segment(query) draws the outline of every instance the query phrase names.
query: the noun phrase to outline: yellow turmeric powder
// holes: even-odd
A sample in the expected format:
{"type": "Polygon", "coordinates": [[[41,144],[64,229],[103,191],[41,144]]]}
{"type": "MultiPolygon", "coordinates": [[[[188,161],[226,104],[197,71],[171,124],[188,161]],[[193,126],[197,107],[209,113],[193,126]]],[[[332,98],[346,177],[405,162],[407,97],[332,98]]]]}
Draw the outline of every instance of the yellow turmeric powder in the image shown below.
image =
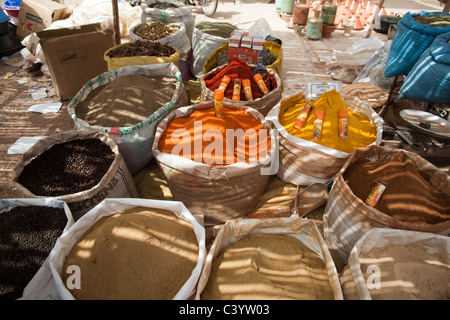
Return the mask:
{"type": "Polygon", "coordinates": [[[285,128],[287,132],[293,136],[306,140],[337,150],[348,153],[352,153],[357,148],[366,146],[376,141],[377,135],[377,131],[375,125],[365,116],[348,108],[337,90],[333,90],[322,94],[320,98],[313,102],[313,107],[302,129],[297,129],[293,127],[296,120],[305,104],[304,98],[296,104],[280,109],[279,120],[280,124],[285,128]],[[338,110],[347,109],[348,113],[348,139],[339,139],[338,118],[338,110]],[[321,140],[313,140],[314,124],[314,112],[321,109],[325,112],[324,116],[322,134],[321,140]]]}

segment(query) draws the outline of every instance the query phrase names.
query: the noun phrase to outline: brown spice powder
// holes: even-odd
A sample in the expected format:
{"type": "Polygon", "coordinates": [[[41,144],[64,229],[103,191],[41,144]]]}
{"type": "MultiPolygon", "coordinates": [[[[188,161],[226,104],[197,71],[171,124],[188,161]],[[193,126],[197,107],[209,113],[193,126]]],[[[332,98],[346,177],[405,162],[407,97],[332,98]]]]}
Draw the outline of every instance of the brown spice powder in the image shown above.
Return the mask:
{"type": "Polygon", "coordinates": [[[238,299],[247,300],[268,300],[277,299],[322,300],[334,298],[325,263],[318,255],[293,237],[279,234],[252,234],[244,237],[235,243],[223,249],[213,261],[209,280],[201,295],[202,300],[238,299]]]}
{"type": "Polygon", "coordinates": [[[81,101],[75,108],[76,116],[91,125],[107,127],[126,127],[134,125],[144,120],[151,115],[165,104],[173,99],[177,80],[171,77],[147,77],[143,75],[135,74],[130,74],[121,76],[106,85],[98,87],[89,93],[85,100],[81,101]]]}
{"type": "Polygon", "coordinates": [[[369,290],[373,300],[433,300],[450,299],[450,274],[449,255],[444,248],[432,247],[420,241],[416,243],[404,246],[397,245],[393,245],[371,249],[369,252],[361,252],[360,257],[361,270],[363,273],[365,280],[372,284],[374,273],[365,271],[371,266],[375,265],[379,268],[380,274],[379,283],[381,287],[377,288],[371,286],[369,290]]]}
{"type": "MultiPolygon", "coordinates": [[[[134,207],[100,219],[84,234],[72,249],[65,261],[63,270],[67,270],[67,266],[74,265],[79,266],[81,275],[81,288],[69,290],[76,299],[98,300],[114,300],[143,299],[171,300],[189,278],[197,263],[199,246],[191,224],[184,220],[177,217],[170,211],[140,207],[134,207]]],[[[63,273],[63,280],[65,284],[69,274],[63,273]]]]}
{"type": "Polygon", "coordinates": [[[421,175],[415,164],[410,161],[404,161],[381,159],[374,161],[367,159],[362,159],[350,165],[346,170],[343,177],[353,193],[364,202],[375,184],[379,178],[388,184],[375,208],[399,221],[413,223],[421,223],[434,224],[450,220],[450,199],[449,195],[437,189],[421,175]]]}

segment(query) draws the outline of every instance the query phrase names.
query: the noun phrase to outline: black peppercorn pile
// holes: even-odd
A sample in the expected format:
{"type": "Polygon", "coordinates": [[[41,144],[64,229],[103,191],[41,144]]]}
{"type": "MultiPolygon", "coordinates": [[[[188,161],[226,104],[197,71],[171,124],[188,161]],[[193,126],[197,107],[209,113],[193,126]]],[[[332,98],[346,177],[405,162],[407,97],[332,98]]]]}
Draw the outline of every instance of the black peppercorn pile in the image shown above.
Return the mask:
{"type": "Polygon", "coordinates": [[[9,300],[21,298],[24,289],[45,261],[57,240],[67,223],[67,218],[63,209],[49,207],[33,206],[27,206],[23,207],[14,207],[8,212],[0,213],[0,300],[9,300]]]}
{"type": "Polygon", "coordinates": [[[17,181],[35,195],[44,196],[58,196],[76,193],[90,189],[99,183],[102,178],[107,172],[110,166],[115,159],[115,155],[109,146],[98,139],[94,139],[74,140],[59,144],[53,146],[36,157],[28,164],[24,168],[17,181]]]}

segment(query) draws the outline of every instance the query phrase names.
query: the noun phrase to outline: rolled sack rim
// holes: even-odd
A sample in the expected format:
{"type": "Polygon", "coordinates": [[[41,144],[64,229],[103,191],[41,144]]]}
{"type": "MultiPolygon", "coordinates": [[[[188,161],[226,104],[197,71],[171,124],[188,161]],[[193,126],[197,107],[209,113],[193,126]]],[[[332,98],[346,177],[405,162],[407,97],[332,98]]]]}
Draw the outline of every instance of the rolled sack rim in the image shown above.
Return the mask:
{"type": "Polygon", "coordinates": [[[155,137],[152,148],[152,152],[156,160],[171,168],[175,169],[187,174],[211,180],[221,179],[225,179],[246,174],[253,171],[268,167],[276,160],[278,150],[276,132],[265,119],[260,112],[253,108],[246,106],[238,106],[229,104],[224,101],[224,106],[235,109],[244,110],[251,116],[258,120],[262,123],[264,128],[268,130],[271,141],[270,148],[267,156],[263,159],[258,160],[253,163],[248,163],[242,161],[226,165],[211,165],[197,162],[193,160],[184,157],[159,151],[159,141],[162,135],[165,131],[171,120],[175,118],[187,116],[198,109],[207,109],[213,107],[214,101],[205,102],[179,108],[170,112],[158,125],[155,132],[155,137]]]}
{"type": "MultiPolygon", "coordinates": [[[[294,136],[288,133],[278,120],[281,104],[282,103],[289,99],[296,98],[300,98],[305,95],[303,92],[299,92],[281,99],[266,116],[266,120],[272,123],[283,137],[300,147],[308,148],[320,151],[331,156],[339,158],[347,158],[352,154],[341,151],[306,140],[294,136]]],[[[380,145],[382,138],[384,120],[365,102],[355,97],[343,96],[345,102],[348,107],[357,112],[359,112],[349,103],[353,100],[363,105],[370,110],[370,119],[377,129],[377,136],[376,141],[368,145],[380,145]]]]}

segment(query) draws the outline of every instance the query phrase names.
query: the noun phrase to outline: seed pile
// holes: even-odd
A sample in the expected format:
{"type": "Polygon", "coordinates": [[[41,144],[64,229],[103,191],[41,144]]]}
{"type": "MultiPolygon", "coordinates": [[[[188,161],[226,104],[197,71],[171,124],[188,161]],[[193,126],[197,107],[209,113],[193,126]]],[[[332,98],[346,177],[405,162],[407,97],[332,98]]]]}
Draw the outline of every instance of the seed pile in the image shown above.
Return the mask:
{"type": "Polygon", "coordinates": [[[76,116],[91,125],[107,127],[125,127],[132,126],[143,121],[168,102],[172,100],[175,92],[176,84],[176,79],[172,77],[147,77],[143,75],[135,74],[130,74],[118,77],[113,81],[105,85],[96,88],[88,94],[85,100],[81,101],[75,108],[76,116]]]}
{"type": "Polygon", "coordinates": [[[46,150],[36,157],[28,164],[24,168],[17,181],[20,184],[36,195],[43,196],[58,196],[76,193],[87,190],[97,185],[109,169],[116,156],[108,145],[97,139],[86,139],[74,140],[63,143],[57,144],[46,150]]]}
{"type": "Polygon", "coordinates": [[[48,207],[35,206],[21,207],[13,207],[9,212],[0,213],[0,300],[9,300],[21,298],[24,289],[34,276],[46,259],[64,228],[67,223],[67,219],[63,209],[48,207]]]}
{"type": "Polygon", "coordinates": [[[145,23],[138,26],[134,29],[134,33],[144,39],[150,40],[155,41],[153,40],[158,40],[169,36],[174,33],[181,29],[179,26],[171,24],[167,24],[163,22],[159,21],[149,21],[145,23]]]}
{"type": "Polygon", "coordinates": [[[172,8],[178,8],[178,5],[174,3],[170,2],[161,2],[157,1],[157,2],[149,4],[148,5],[149,8],[165,9],[172,8]]]}
{"type": "Polygon", "coordinates": [[[108,52],[107,56],[111,58],[131,57],[140,56],[150,56],[165,57],[169,57],[175,53],[175,49],[171,46],[155,42],[137,40],[136,42],[129,43],[125,45],[120,46],[108,52]]]}

